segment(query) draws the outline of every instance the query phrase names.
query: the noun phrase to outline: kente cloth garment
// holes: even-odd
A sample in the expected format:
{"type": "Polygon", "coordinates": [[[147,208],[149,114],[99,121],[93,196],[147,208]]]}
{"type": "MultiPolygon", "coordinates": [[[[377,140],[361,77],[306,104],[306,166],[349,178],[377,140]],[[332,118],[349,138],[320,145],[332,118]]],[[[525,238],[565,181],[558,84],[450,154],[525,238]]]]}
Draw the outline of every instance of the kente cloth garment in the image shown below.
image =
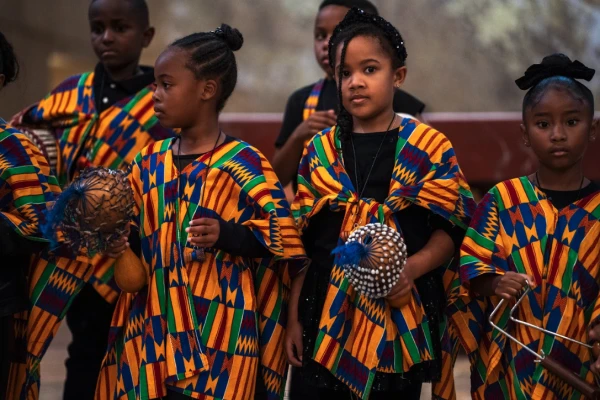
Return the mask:
{"type": "MultiPolygon", "coordinates": [[[[488,317],[500,299],[496,296],[483,298],[470,291],[470,280],[484,274],[503,274],[510,271],[533,275],[535,287],[518,307],[515,317],[535,325],[580,341],[587,342],[587,329],[591,321],[600,315],[599,289],[600,261],[600,191],[596,191],[558,211],[543,192],[524,176],[503,182],[491,189],[479,204],[461,249],[460,292],[452,300],[453,320],[471,362],[471,380],[473,399],[578,399],[582,396],[535,361],[535,356],[490,326],[488,317]]],[[[591,383],[594,379],[590,368],[591,354],[587,348],[521,324],[509,323],[508,317],[513,302],[496,314],[494,322],[534,351],[548,355],[591,383]]]]}
{"type": "MultiPolygon", "coordinates": [[[[160,125],[154,114],[152,95],[152,87],[148,86],[134,95],[123,99],[100,113],[96,111],[94,87],[94,71],[71,77],[64,81],[43,100],[24,111],[15,118],[16,123],[34,127],[51,129],[55,134],[59,151],[57,173],[60,185],[65,186],[82,170],[89,166],[117,169],[127,168],[137,154],[150,143],[172,136],[171,132],[160,125]]],[[[119,291],[113,279],[113,260],[98,255],[92,261],[94,271],[89,281],[108,302],[115,303],[119,291]]]]}
{"type": "MultiPolygon", "coordinates": [[[[466,229],[474,204],[470,190],[459,167],[452,145],[443,134],[430,127],[415,120],[406,118],[401,120],[396,151],[396,158],[389,195],[382,205],[371,199],[360,199],[344,168],[337,126],[325,130],[315,136],[305,149],[300,166],[298,178],[299,189],[292,207],[301,232],[306,229],[312,217],[324,207],[329,207],[334,211],[342,209],[345,215],[341,233],[353,230],[354,222],[361,225],[373,222],[381,222],[401,231],[393,213],[414,204],[427,208],[456,225],[466,229]]],[[[414,365],[433,358],[429,324],[418,294],[414,287],[410,303],[401,309],[391,308],[384,299],[370,299],[356,292],[345,277],[342,267],[336,263],[333,267],[313,358],[363,399],[368,397],[375,372],[400,373],[407,371],[414,365]]]]}
{"type": "Polygon", "coordinates": [[[51,175],[48,163],[36,146],[16,129],[8,125],[4,120],[0,118],[0,216],[11,224],[16,232],[33,240],[43,240],[40,228],[45,221],[45,213],[47,209],[54,201],[60,190],[56,178],[51,175]]]}
{"type": "Polygon", "coordinates": [[[305,103],[303,111],[303,120],[307,120],[316,110],[319,100],[319,98],[325,82],[325,79],[321,79],[316,82],[312,88],[308,98],[305,103]]]}
{"type": "Polygon", "coordinates": [[[306,262],[303,246],[283,190],[270,164],[258,150],[235,138],[230,138],[212,152],[206,153],[178,172],[173,161],[172,140],[157,142],[144,150],[133,163],[131,177],[136,205],[134,223],[140,230],[142,260],[150,275],[148,286],[137,294],[123,294],[118,301],[110,333],[109,346],[97,387],[96,399],[153,399],[166,395],[166,387],[199,399],[253,399],[257,374],[261,376],[271,399],[281,398],[287,367],[283,343],[291,278],[306,262]],[[186,228],[191,220],[199,217],[221,219],[248,226],[272,256],[261,259],[252,259],[233,256],[217,249],[206,249],[206,260],[201,262],[187,242],[186,228]]]}
{"type": "Polygon", "coordinates": [[[87,258],[81,256],[74,259],[67,257],[60,257],[47,251],[33,257],[29,277],[29,293],[31,304],[29,311],[23,312],[15,315],[15,344],[18,349],[18,358],[11,361],[10,378],[6,396],[7,400],[35,400],[39,399],[40,383],[40,363],[50,344],[56,334],[70,304],[92,273],[92,267],[87,258]]]}
{"type": "MultiPolygon", "coordinates": [[[[59,310],[67,300],[74,283],[68,277],[69,272],[79,271],[83,274],[89,271],[88,264],[66,258],[56,257],[45,252],[34,257],[29,274],[29,280],[38,284],[31,284],[30,291],[32,304],[30,311],[15,315],[15,344],[19,350],[19,358],[12,361],[9,383],[9,387],[0,389],[7,399],[31,398],[35,399],[39,390],[39,362],[58,326],[59,310]],[[28,322],[27,315],[32,315],[33,319],[28,322]]],[[[23,135],[0,119],[0,216],[12,224],[16,232],[33,240],[43,240],[40,228],[45,222],[45,213],[60,193],[60,189],[56,179],[51,173],[48,163],[39,150],[23,135]]]]}

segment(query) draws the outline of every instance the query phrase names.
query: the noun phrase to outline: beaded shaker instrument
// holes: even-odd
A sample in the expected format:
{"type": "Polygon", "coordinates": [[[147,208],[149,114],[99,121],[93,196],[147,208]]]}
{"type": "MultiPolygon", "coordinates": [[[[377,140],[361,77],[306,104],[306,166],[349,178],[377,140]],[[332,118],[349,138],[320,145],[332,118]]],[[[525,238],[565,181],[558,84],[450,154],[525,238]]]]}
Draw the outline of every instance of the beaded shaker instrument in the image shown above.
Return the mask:
{"type": "MultiPolygon", "coordinates": [[[[349,234],[346,243],[336,248],[332,253],[339,255],[345,275],[352,286],[360,293],[370,298],[381,298],[387,296],[398,281],[406,263],[407,257],[407,249],[401,234],[392,228],[380,223],[371,223],[357,228],[349,234]]],[[[389,301],[393,307],[400,308],[408,303],[411,297],[410,293],[396,301],[389,301]]]]}
{"type": "MultiPolygon", "coordinates": [[[[56,245],[57,241],[57,232],[62,235],[61,242],[74,252],[84,252],[90,257],[105,251],[115,242],[128,232],[128,226],[133,216],[133,192],[127,177],[127,172],[119,170],[113,170],[100,167],[85,169],[60,195],[50,213],[44,232],[56,245]]],[[[115,278],[118,285],[123,291],[131,293],[139,291],[147,283],[147,273],[140,260],[128,247],[124,254],[117,259],[115,265],[115,278]]]]}

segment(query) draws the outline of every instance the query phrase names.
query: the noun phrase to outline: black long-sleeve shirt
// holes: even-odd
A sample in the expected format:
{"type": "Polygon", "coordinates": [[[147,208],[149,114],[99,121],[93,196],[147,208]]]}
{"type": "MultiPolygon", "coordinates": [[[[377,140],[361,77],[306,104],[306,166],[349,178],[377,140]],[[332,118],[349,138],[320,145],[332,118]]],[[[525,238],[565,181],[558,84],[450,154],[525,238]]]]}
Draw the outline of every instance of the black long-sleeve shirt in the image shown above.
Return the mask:
{"type": "MultiPolygon", "coordinates": [[[[214,247],[225,252],[235,256],[254,258],[266,257],[270,254],[269,250],[262,244],[254,234],[249,227],[230,221],[219,220],[220,235],[214,247]]],[[[195,154],[191,155],[174,155],[174,162],[181,171],[188,165],[201,156],[201,154],[195,154]]],[[[227,136],[226,141],[232,139],[227,136]]]]}

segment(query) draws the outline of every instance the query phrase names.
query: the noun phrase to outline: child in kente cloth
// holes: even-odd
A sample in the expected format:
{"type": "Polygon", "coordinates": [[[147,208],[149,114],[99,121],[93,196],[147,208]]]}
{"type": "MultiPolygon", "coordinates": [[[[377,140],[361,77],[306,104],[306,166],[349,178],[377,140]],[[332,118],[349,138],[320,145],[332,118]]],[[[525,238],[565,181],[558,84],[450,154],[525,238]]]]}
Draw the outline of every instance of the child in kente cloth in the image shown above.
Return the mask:
{"type": "MultiPolygon", "coordinates": [[[[378,9],[369,0],[323,0],[319,6],[314,25],[314,52],[317,61],[324,73],[325,77],[292,93],[288,100],[280,133],[275,143],[276,150],[273,160],[273,166],[281,182],[285,186],[292,181],[295,192],[297,184],[296,180],[298,167],[305,145],[317,132],[335,125],[338,104],[336,84],[333,75],[333,71],[329,64],[328,49],[329,41],[334,29],[353,6],[371,14],[378,15],[378,9]]],[[[401,89],[396,89],[394,93],[393,108],[396,112],[409,114],[419,118],[425,107],[421,101],[401,89]]]]}
{"type": "Polygon", "coordinates": [[[330,41],[329,57],[338,85],[340,108],[336,125],[317,134],[304,151],[298,174],[299,189],[293,207],[311,265],[294,279],[291,295],[286,350],[289,359],[325,399],[347,399],[353,395],[373,399],[420,399],[422,381],[438,381],[442,375],[440,334],[443,329],[445,300],[442,278],[446,267],[461,242],[474,204],[450,142],[443,134],[417,120],[399,117],[393,110],[394,93],[406,76],[405,62],[407,55],[401,34],[384,19],[353,8],[336,28],[330,41]],[[362,226],[374,222],[381,222],[401,232],[406,243],[409,256],[405,270],[387,298],[372,299],[356,291],[345,277],[339,256],[333,257],[332,252],[356,226],[362,226]],[[410,302],[399,310],[388,303],[410,293],[410,302]]]}
{"type": "MultiPolygon", "coordinates": [[[[56,175],[62,187],[67,186],[85,167],[127,168],[139,151],[152,142],[172,136],[171,132],[159,124],[153,112],[152,87],[154,80],[153,68],[139,65],[141,53],[151,42],[155,30],[150,26],[148,8],[144,0],[90,0],[88,15],[92,48],[99,60],[94,70],[67,78],[38,103],[26,109],[14,119],[14,124],[35,128],[50,129],[56,137],[58,150],[56,175]]],[[[67,295],[75,299],[64,304],[67,324],[73,336],[68,349],[69,356],[66,362],[67,376],[64,389],[65,399],[91,399],[106,346],[109,326],[119,290],[114,281],[113,259],[99,255],[92,259],[93,273],[85,277],[85,283],[78,278],[75,289],[67,295]]],[[[46,328],[41,341],[50,340],[55,326],[46,328]]],[[[53,312],[64,314],[62,310],[53,312]]]]}
{"type": "MultiPolygon", "coordinates": [[[[0,256],[2,267],[0,267],[0,398],[11,398],[6,390],[14,385],[9,379],[10,364],[16,355],[15,330],[15,314],[28,310],[29,304],[27,277],[31,255],[42,250],[46,244],[42,239],[41,225],[45,222],[45,213],[60,191],[56,178],[52,175],[47,161],[36,146],[19,131],[0,118],[0,256]]],[[[0,32],[0,90],[18,77],[19,66],[12,47],[3,34],[0,32]]]]}
{"type": "MultiPolygon", "coordinates": [[[[182,132],[176,138],[154,143],[142,151],[132,164],[131,179],[135,201],[134,226],[139,229],[142,262],[149,272],[148,286],[136,294],[121,294],[112,323],[109,347],[97,388],[97,399],[248,399],[278,399],[283,393],[287,366],[283,344],[291,278],[307,259],[282,187],[266,158],[255,148],[222,132],[219,125],[219,115],[237,82],[237,67],[234,52],[242,47],[243,39],[239,31],[224,24],[214,32],[196,33],[175,41],[158,58],[155,65],[156,87],[154,97],[156,114],[162,125],[182,132]]],[[[124,238],[108,252],[118,258],[127,246],[124,238]]]]}
{"type": "Polygon", "coordinates": [[[502,298],[508,303],[494,317],[494,322],[524,344],[528,349],[556,360],[588,382],[595,382],[590,367],[594,361],[588,348],[520,324],[507,324],[508,313],[527,284],[532,289],[516,310],[516,317],[528,323],[582,342],[588,342],[587,328],[600,314],[599,300],[600,294],[600,188],[584,176],[582,163],[588,144],[596,138],[597,123],[594,119],[594,100],[591,92],[577,79],[591,80],[595,71],[561,54],[554,54],[531,66],[516,82],[520,89],[527,91],[523,101],[522,144],[531,148],[538,161],[538,168],[533,174],[502,182],[491,189],[479,204],[461,248],[460,274],[462,282],[460,302],[462,310],[455,313],[453,318],[471,360],[471,389],[473,397],[479,399],[580,399],[582,395],[544,368],[527,349],[509,339],[489,324],[489,315],[502,298]]]}
{"type": "MultiPolygon", "coordinates": [[[[36,399],[39,388],[39,358],[29,356],[45,346],[46,342],[38,341],[36,335],[43,331],[56,316],[31,321],[33,307],[30,300],[40,292],[33,282],[42,274],[52,275],[50,271],[57,267],[74,274],[89,271],[88,262],[77,262],[74,257],[62,257],[70,253],[63,253],[61,248],[55,248],[53,254],[49,253],[50,246],[43,233],[48,211],[60,193],[60,188],[42,151],[21,132],[0,118],[0,313],[0,399],[36,399]],[[36,326],[37,331],[29,331],[28,322],[36,326]]],[[[0,32],[0,89],[17,79],[19,67],[12,46],[0,32]]],[[[53,288],[55,296],[42,299],[44,306],[51,309],[62,302],[60,295],[67,274],[62,274],[63,281],[53,288]]]]}

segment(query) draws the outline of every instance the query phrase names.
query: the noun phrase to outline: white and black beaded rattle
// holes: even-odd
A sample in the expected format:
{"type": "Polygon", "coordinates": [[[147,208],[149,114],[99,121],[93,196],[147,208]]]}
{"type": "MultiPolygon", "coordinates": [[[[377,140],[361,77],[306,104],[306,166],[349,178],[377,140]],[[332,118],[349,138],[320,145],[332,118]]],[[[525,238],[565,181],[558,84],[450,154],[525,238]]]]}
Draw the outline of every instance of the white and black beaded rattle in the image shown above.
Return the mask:
{"type": "MultiPolygon", "coordinates": [[[[406,245],[400,233],[392,228],[380,223],[371,223],[356,229],[350,233],[344,245],[338,246],[332,253],[339,255],[345,275],[352,286],[360,293],[370,298],[381,298],[387,296],[391,290],[397,283],[405,266],[407,258],[407,252],[406,245]]],[[[407,304],[410,299],[410,293],[397,301],[389,302],[392,306],[399,308],[407,304]]]]}

